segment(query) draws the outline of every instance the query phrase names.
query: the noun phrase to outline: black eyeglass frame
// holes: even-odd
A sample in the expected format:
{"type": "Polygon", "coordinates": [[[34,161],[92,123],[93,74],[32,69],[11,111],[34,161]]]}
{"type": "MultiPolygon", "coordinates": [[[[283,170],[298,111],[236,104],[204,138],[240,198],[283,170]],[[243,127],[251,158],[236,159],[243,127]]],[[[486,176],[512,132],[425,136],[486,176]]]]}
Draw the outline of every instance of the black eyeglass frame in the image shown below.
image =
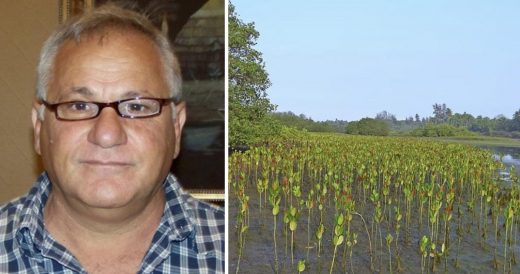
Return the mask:
{"type": "Polygon", "coordinates": [[[93,119],[97,118],[100,114],[104,108],[109,107],[115,110],[118,115],[123,118],[134,119],[141,119],[154,117],[160,115],[162,111],[162,107],[170,103],[174,103],[176,105],[181,101],[173,97],[171,98],[164,98],[142,97],[136,97],[110,102],[105,102],[83,101],[78,100],[62,102],[58,103],[50,103],[44,100],[39,101],[48,108],[54,113],[57,120],[66,121],[81,121],[93,119]],[[144,100],[142,99],[153,100],[159,102],[159,109],[157,113],[147,116],[136,116],[126,115],[122,114],[119,110],[119,104],[129,101],[136,100],[144,100]],[[86,103],[93,104],[97,105],[98,109],[96,115],[87,118],[79,119],[67,119],[59,117],[57,109],[60,105],[70,104],[73,103],[86,103]]]}

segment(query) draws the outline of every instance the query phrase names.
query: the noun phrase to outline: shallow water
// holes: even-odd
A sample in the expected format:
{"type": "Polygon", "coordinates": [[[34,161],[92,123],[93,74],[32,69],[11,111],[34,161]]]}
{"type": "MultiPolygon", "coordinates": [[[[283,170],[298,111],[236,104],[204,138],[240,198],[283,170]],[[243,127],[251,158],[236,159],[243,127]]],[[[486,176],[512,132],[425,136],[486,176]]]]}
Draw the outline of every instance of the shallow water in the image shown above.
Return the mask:
{"type": "MultiPolygon", "coordinates": [[[[247,231],[238,273],[297,273],[296,267],[299,260],[306,260],[306,269],[304,273],[329,273],[335,248],[331,242],[334,217],[334,201],[328,200],[323,213],[325,229],[319,257],[317,251],[317,242],[314,234],[319,223],[319,213],[315,206],[309,224],[310,239],[308,243],[307,219],[308,211],[304,209],[299,213],[298,227],[294,236],[294,261],[292,260],[290,248],[291,242],[291,234],[284,235],[283,212],[277,217],[276,232],[277,248],[274,247],[273,228],[274,224],[270,206],[265,207],[266,201],[262,202],[263,208],[259,210],[259,197],[254,183],[249,182],[245,190],[249,198],[249,227],[247,231]],[[275,260],[275,252],[278,257],[278,264],[275,260]]],[[[411,213],[410,241],[405,241],[403,226],[398,240],[391,224],[383,221],[380,233],[372,233],[373,225],[368,217],[374,215],[374,206],[369,202],[363,201],[362,196],[354,193],[353,198],[356,203],[356,209],[365,217],[367,228],[360,218],[354,216],[351,225],[351,231],[358,234],[358,244],[353,248],[352,257],[344,253],[344,243],[337,252],[332,273],[390,273],[390,263],[391,261],[393,273],[421,273],[421,256],[418,244],[422,235],[428,234],[426,218],[421,228],[418,224],[419,212],[415,206],[411,213]],[[389,231],[395,237],[389,251],[384,238],[389,231]],[[396,255],[400,256],[400,272],[396,268],[396,255]]],[[[495,229],[488,210],[486,223],[486,236],[481,234],[483,230],[479,229],[479,204],[472,213],[465,205],[461,206],[460,214],[454,213],[453,221],[449,223],[449,248],[446,256],[436,263],[436,273],[504,273],[504,237],[503,216],[498,219],[498,237],[494,236],[495,229]],[[459,219],[462,225],[461,231],[457,231],[459,219]],[[494,268],[496,262],[498,267],[494,268]]],[[[231,190],[229,202],[229,273],[235,273],[238,259],[238,235],[236,225],[237,210],[239,206],[237,198],[231,190]]],[[[520,172],[520,148],[484,147],[501,159],[507,167],[515,166],[520,172]]],[[[507,268],[506,273],[520,273],[520,225],[516,223],[514,237],[516,241],[507,252],[508,259],[513,251],[517,263],[507,268]]],[[[425,267],[425,273],[432,273],[430,260],[429,267],[425,267]]]]}
{"type": "MultiPolygon", "coordinates": [[[[462,220],[465,225],[459,246],[455,221],[451,226],[451,243],[447,262],[443,260],[437,263],[437,273],[503,273],[503,250],[504,232],[502,228],[496,245],[491,222],[489,222],[487,241],[482,241],[477,226],[478,215],[475,216],[463,209],[462,220]],[[493,268],[494,251],[496,247],[497,254],[498,269],[493,268]],[[458,267],[454,261],[458,256],[458,267]]],[[[286,237],[283,233],[283,213],[277,217],[277,239],[278,273],[297,273],[296,266],[299,260],[306,260],[306,269],[304,273],[329,273],[334,250],[330,235],[334,214],[332,203],[324,210],[325,228],[324,239],[321,245],[321,252],[319,258],[317,253],[318,249],[314,233],[319,222],[318,209],[313,209],[310,227],[310,244],[307,243],[307,210],[300,212],[301,216],[295,236],[294,262],[292,262],[290,249],[291,237],[290,231],[286,237]],[[309,254],[307,258],[307,249],[309,254]]],[[[259,209],[259,199],[254,186],[250,185],[246,190],[250,198],[250,207],[249,225],[238,273],[276,273],[275,252],[273,238],[273,228],[274,224],[270,206],[259,209]]],[[[383,224],[382,235],[382,249],[376,232],[376,240],[372,239],[373,251],[372,258],[374,269],[370,269],[371,259],[367,234],[362,220],[356,216],[352,220],[351,230],[358,233],[358,244],[354,247],[352,258],[348,253],[344,257],[344,244],[337,251],[333,273],[390,273],[388,251],[385,241],[386,229],[383,224]]],[[[401,263],[401,271],[397,272],[396,265],[396,251],[395,238],[391,248],[393,273],[417,273],[421,273],[421,257],[418,245],[421,235],[427,233],[425,225],[421,230],[416,226],[412,226],[410,242],[405,242],[403,230],[398,241],[398,246],[401,263]]],[[[235,273],[238,257],[238,234],[235,226],[238,204],[236,197],[229,198],[229,273],[235,273]]],[[[367,217],[373,215],[373,209],[368,202],[367,206],[360,210],[366,219],[369,232],[371,229],[371,224],[367,217]]],[[[516,243],[512,248],[519,261],[520,244],[516,243]]],[[[512,273],[520,273],[520,262],[512,267],[512,273]]],[[[417,221],[418,211],[413,211],[412,215],[417,217],[411,222],[417,221]]],[[[427,268],[425,273],[432,273],[431,268],[427,268]]],[[[358,200],[357,204],[361,207],[362,201],[358,200]]],[[[453,218],[459,218],[456,214],[453,218]]]]}
{"type": "Polygon", "coordinates": [[[493,153],[493,157],[496,159],[501,159],[502,162],[508,167],[515,166],[516,170],[520,172],[520,147],[509,147],[493,146],[489,146],[483,145],[481,146],[477,146],[488,150],[489,150],[493,153]]]}
{"type": "Polygon", "coordinates": [[[492,157],[496,160],[501,160],[505,167],[505,168],[499,171],[499,175],[502,181],[507,182],[511,182],[510,175],[510,171],[513,166],[516,171],[516,175],[520,176],[520,147],[511,147],[491,146],[487,146],[483,145],[479,147],[489,150],[493,153],[492,157]]]}

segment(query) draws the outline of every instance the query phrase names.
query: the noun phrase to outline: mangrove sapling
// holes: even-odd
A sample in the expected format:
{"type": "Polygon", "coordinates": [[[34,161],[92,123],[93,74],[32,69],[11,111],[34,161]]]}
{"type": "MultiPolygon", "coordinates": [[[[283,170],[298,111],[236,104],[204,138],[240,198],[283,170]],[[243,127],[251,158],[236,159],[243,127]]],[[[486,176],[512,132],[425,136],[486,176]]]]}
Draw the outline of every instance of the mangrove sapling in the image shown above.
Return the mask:
{"type": "Polygon", "coordinates": [[[290,221],[290,210],[291,209],[287,208],[285,210],[284,208],[284,213],[283,220],[284,224],[285,248],[285,254],[287,257],[288,251],[288,229],[290,221]]]}
{"type": "Polygon", "coordinates": [[[289,211],[289,226],[291,233],[291,261],[293,265],[294,263],[294,235],[297,228],[298,215],[298,211],[296,207],[291,206],[290,210],[289,211]]]}
{"type": "MultiPolygon", "coordinates": [[[[426,184],[425,183],[426,189],[426,194],[428,202],[428,208],[427,206],[428,212],[427,217],[428,227],[430,230],[431,233],[433,230],[433,226],[431,222],[432,218],[432,214],[434,213],[433,206],[433,199],[434,199],[433,195],[435,186],[433,182],[431,182],[426,184]]],[[[433,238],[430,238],[430,240],[433,240],[433,238]]]]}
{"type": "Polygon", "coordinates": [[[326,200],[327,194],[327,187],[325,183],[321,188],[320,194],[321,193],[319,200],[319,204],[318,208],[320,211],[320,223],[324,222],[323,221],[323,214],[324,204],[326,200]]]}
{"type": "Polygon", "coordinates": [[[323,236],[324,231],[324,227],[323,223],[320,223],[315,233],[315,236],[318,241],[318,243],[317,256],[320,257],[321,249],[321,244],[323,236]]]}
{"type": "Polygon", "coordinates": [[[332,241],[334,248],[333,256],[331,264],[329,273],[332,273],[334,265],[337,248],[337,247],[343,243],[344,239],[344,234],[343,236],[344,228],[343,224],[344,220],[344,216],[341,212],[340,214],[336,216],[335,220],[333,241],[332,241]]]}
{"type": "Polygon", "coordinates": [[[402,216],[400,212],[399,206],[396,206],[395,209],[395,225],[396,237],[395,242],[396,262],[396,267],[398,272],[400,272],[402,268],[401,267],[401,260],[400,256],[398,243],[399,239],[401,223],[402,216]]]}
{"type": "Polygon", "coordinates": [[[347,241],[347,245],[349,246],[349,254],[351,270],[352,273],[356,273],[354,271],[352,255],[353,255],[353,249],[354,247],[357,243],[357,233],[352,233],[352,234],[351,238],[349,235],[349,241],[347,241]]]}
{"type": "Polygon", "coordinates": [[[383,240],[381,228],[381,224],[383,217],[381,206],[381,204],[379,201],[376,206],[375,211],[374,219],[376,223],[376,233],[379,228],[380,249],[380,260],[379,260],[381,272],[382,272],[383,264],[383,256],[384,252],[383,245],[383,240]]]}
{"type": "Polygon", "coordinates": [[[257,191],[259,195],[259,209],[261,213],[262,207],[262,194],[264,191],[264,180],[259,178],[257,181],[256,188],[257,186],[257,191]]]}
{"type": "Polygon", "coordinates": [[[420,191],[419,218],[419,232],[422,233],[423,217],[423,211],[424,206],[428,200],[428,188],[427,184],[421,184],[420,191]]]}
{"type": "Polygon", "coordinates": [[[246,223],[246,219],[248,214],[248,208],[249,196],[245,195],[240,200],[240,210],[238,216],[239,232],[239,236],[238,243],[239,249],[237,262],[236,273],[240,272],[239,271],[240,263],[243,251],[245,244],[245,235],[249,227],[246,223]]]}
{"type": "Polygon", "coordinates": [[[484,205],[487,198],[487,185],[482,184],[481,187],[480,192],[480,196],[479,217],[478,224],[477,226],[481,236],[480,239],[480,245],[483,249],[484,246],[484,242],[486,234],[485,223],[487,223],[487,216],[483,216],[483,213],[487,215],[484,210],[484,205]]]}
{"type": "Polygon", "coordinates": [[[504,273],[506,270],[506,265],[509,265],[509,271],[512,272],[513,265],[516,265],[516,260],[513,247],[512,246],[513,242],[516,242],[515,237],[515,216],[518,211],[519,203],[520,205],[518,186],[512,185],[509,197],[509,201],[505,210],[505,235],[504,250],[510,250],[509,259],[507,258],[506,254],[508,253],[504,252],[504,273]]]}
{"type": "MultiPolygon", "coordinates": [[[[436,244],[438,241],[438,235],[439,211],[442,205],[442,200],[441,202],[439,198],[436,198],[432,203],[430,208],[429,215],[429,219],[431,227],[430,231],[431,231],[430,239],[431,245],[430,245],[432,250],[431,252],[433,260],[432,263],[432,269],[435,273],[436,267],[436,260],[438,257],[437,255],[436,244]]],[[[434,196],[438,197],[441,195],[436,195],[434,196]]]]}
{"type": "MultiPolygon", "coordinates": [[[[293,185],[292,191],[293,195],[295,198],[297,206],[299,206],[303,205],[304,201],[301,200],[301,194],[302,196],[301,187],[300,185],[293,185]]],[[[292,207],[292,204],[291,205],[292,207]]]]}
{"type": "Polygon", "coordinates": [[[455,267],[459,269],[459,259],[458,261],[459,256],[462,238],[464,231],[463,232],[462,219],[461,199],[461,195],[458,195],[457,212],[457,226],[456,230],[457,238],[457,249],[455,259],[455,267]]]}
{"type": "Polygon", "coordinates": [[[505,230],[504,251],[504,273],[506,273],[507,266],[509,263],[507,255],[507,250],[509,247],[509,241],[508,234],[514,214],[513,203],[511,199],[504,211],[505,226],[505,230]]]}
{"type": "Polygon", "coordinates": [[[428,250],[429,240],[427,236],[425,235],[424,234],[420,241],[419,245],[421,256],[421,273],[424,273],[425,269],[427,269],[426,262],[426,257],[428,257],[428,250]]]}
{"type": "Polygon", "coordinates": [[[472,232],[471,231],[472,226],[474,226],[475,216],[474,204],[475,205],[473,198],[472,198],[473,196],[470,192],[471,198],[466,203],[467,211],[471,212],[471,217],[472,215],[471,221],[471,225],[466,226],[467,230],[468,233],[472,232]]]}
{"type": "Polygon", "coordinates": [[[285,254],[287,257],[288,249],[288,227],[289,223],[288,212],[289,207],[288,202],[288,198],[290,190],[289,186],[289,182],[288,178],[284,176],[283,178],[282,176],[282,181],[281,185],[283,197],[284,205],[283,225],[283,229],[285,240],[285,254]]]}
{"type": "MultiPolygon", "coordinates": [[[[488,184],[488,188],[485,194],[485,199],[484,214],[487,215],[487,214],[489,210],[493,195],[495,191],[495,184],[488,184]]],[[[484,224],[483,233],[482,237],[485,242],[487,240],[488,220],[487,216],[485,216],[484,217],[484,224]]]]}
{"type": "Polygon", "coordinates": [[[443,217],[445,226],[444,229],[444,237],[442,245],[442,248],[446,250],[441,252],[445,259],[445,272],[447,268],[448,258],[448,252],[450,240],[450,231],[449,233],[450,227],[450,222],[452,218],[453,204],[454,198],[455,196],[454,189],[450,187],[450,191],[446,194],[446,202],[447,204],[445,208],[443,217]]]}
{"type": "Polygon", "coordinates": [[[272,206],[273,224],[273,239],[274,243],[275,263],[275,272],[278,273],[278,267],[277,246],[276,236],[277,224],[277,219],[280,209],[280,203],[281,199],[280,194],[280,188],[278,180],[276,178],[271,186],[269,193],[269,200],[272,206]]]}
{"type": "MultiPolygon", "coordinates": [[[[375,189],[373,189],[371,195],[370,194],[370,199],[372,202],[375,208],[376,212],[379,210],[379,215],[381,215],[381,211],[379,199],[379,194],[377,190],[375,189]]],[[[377,240],[376,239],[374,236],[374,227],[376,227],[375,231],[376,230],[377,232],[377,228],[376,224],[378,223],[377,220],[378,219],[375,212],[374,214],[372,222],[371,231],[372,237],[376,243],[377,240]]]]}
{"type": "Polygon", "coordinates": [[[252,161],[254,164],[254,173],[253,182],[256,182],[258,179],[258,170],[260,162],[260,154],[259,149],[261,149],[256,147],[252,150],[253,152],[251,155],[252,161]]]}
{"type": "MultiPolygon", "coordinates": [[[[517,235],[520,228],[519,223],[520,225],[520,188],[518,187],[519,183],[519,178],[518,178],[516,170],[513,165],[510,169],[511,188],[511,196],[513,211],[513,215],[511,225],[511,233],[512,245],[516,246],[517,242],[517,235]],[[517,225],[517,229],[514,229],[516,223],[517,225]]],[[[511,256],[512,264],[517,265],[515,250],[514,248],[511,248],[511,256]]]]}
{"type": "Polygon", "coordinates": [[[410,183],[406,183],[404,187],[403,191],[405,195],[405,242],[408,244],[412,243],[411,242],[411,213],[413,197],[412,191],[412,187],[410,183]]]}
{"type": "Polygon", "coordinates": [[[289,186],[289,206],[293,206],[293,201],[294,187],[294,183],[295,179],[294,177],[295,175],[291,168],[289,174],[290,174],[288,178],[289,186]]]}
{"type": "Polygon", "coordinates": [[[310,244],[310,226],[312,210],[314,203],[313,199],[314,191],[312,188],[308,193],[308,196],[306,201],[305,202],[306,206],[308,210],[307,227],[307,247],[306,258],[308,261],[309,257],[309,251],[311,247],[310,244]]]}
{"type": "Polygon", "coordinates": [[[385,239],[386,239],[386,244],[388,249],[389,259],[389,269],[390,273],[393,273],[392,264],[391,248],[391,244],[393,240],[393,236],[389,233],[388,233],[385,239]]]}
{"type": "Polygon", "coordinates": [[[384,179],[388,177],[383,174],[383,181],[382,185],[383,185],[382,189],[383,199],[383,208],[382,213],[384,218],[387,218],[387,222],[390,223],[390,212],[388,209],[388,216],[386,216],[387,208],[388,203],[389,205],[389,200],[388,202],[390,191],[390,187],[389,182],[384,179]]]}
{"type": "Polygon", "coordinates": [[[345,236],[346,243],[344,247],[344,252],[343,257],[345,269],[346,272],[347,263],[346,262],[346,256],[347,248],[351,248],[353,244],[348,244],[351,243],[351,227],[352,217],[353,219],[352,210],[353,212],[355,206],[355,202],[352,200],[352,196],[348,191],[350,190],[344,190],[344,192],[341,198],[342,200],[342,204],[344,204],[346,220],[346,238],[345,236]]]}
{"type": "Polygon", "coordinates": [[[498,251],[499,242],[498,244],[499,238],[498,221],[500,214],[500,199],[499,194],[500,193],[496,192],[493,197],[494,206],[492,208],[492,216],[495,229],[494,237],[495,241],[494,249],[493,266],[496,269],[498,269],[498,261],[497,257],[498,251]]]}

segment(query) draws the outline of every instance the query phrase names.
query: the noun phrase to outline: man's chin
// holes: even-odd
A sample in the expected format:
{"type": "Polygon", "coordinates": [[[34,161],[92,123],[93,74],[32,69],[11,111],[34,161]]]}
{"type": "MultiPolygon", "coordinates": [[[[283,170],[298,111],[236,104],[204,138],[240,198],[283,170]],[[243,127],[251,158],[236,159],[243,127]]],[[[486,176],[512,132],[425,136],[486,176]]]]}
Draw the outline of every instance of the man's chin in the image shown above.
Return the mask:
{"type": "MultiPolygon", "coordinates": [[[[90,208],[97,209],[118,209],[130,206],[134,200],[132,196],[127,194],[113,194],[109,195],[105,194],[95,194],[93,195],[89,195],[86,197],[80,197],[81,202],[90,208]]],[[[81,195],[84,196],[86,195],[81,195]]]]}
{"type": "Polygon", "coordinates": [[[133,201],[137,200],[139,192],[137,186],[128,181],[114,180],[107,179],[103,180],[98,180],[87,183],[84,186],[77,195],[80,201],[89,207],[103,209],[116,209],[131,205],[133,201]]]}

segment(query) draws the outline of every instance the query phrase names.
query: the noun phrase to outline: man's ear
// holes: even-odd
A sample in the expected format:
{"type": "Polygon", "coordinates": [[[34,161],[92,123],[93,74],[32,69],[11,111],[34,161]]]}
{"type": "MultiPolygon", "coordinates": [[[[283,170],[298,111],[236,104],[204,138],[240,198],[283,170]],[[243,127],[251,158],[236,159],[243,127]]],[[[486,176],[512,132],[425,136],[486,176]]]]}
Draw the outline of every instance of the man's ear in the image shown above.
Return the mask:
{"type": "Polygon", "coordinates": [[[41,124],[42,122],[40,118],[44,118],[40,116],[40,109],[42,105],[38,101],[34,101],[33,104],[31,116],[33,128],[34,140],[33,139],[34,144],[34,148],[37,154],[41,155],[40,140],[40,134],[41,124]]]}
{"type": "Polygon", "coordinates": [[[182,132],[186,119],[186,103],[183,101],[176,105],[175,108],[176,114],[174,123],[175,137],[175,149],[173,157],[175,159],[178,155],[180,151],[181,138],[182,132]]]}

